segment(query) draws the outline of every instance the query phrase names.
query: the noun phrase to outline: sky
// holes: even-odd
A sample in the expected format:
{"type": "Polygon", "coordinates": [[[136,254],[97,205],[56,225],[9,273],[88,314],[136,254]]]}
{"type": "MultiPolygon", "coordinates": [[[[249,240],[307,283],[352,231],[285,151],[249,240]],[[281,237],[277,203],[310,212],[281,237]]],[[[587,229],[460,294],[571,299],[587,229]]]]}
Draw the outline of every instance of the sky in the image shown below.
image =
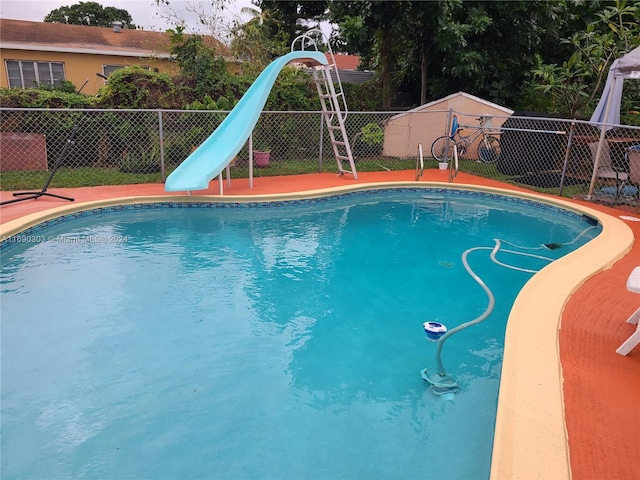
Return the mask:
{"type": "MultiPolygon", "coordinates": [[[[33,21],[43,21],[44,17],[53,10],[62,6],[68,6],[80,3],[81,0],[0,0],[0,17],[4,18],[33,21]]],[[[144,27],[145,30],[164,31],[168,28],[175,27],[175,23],[168,22],[159,16],[155,0],[83,0],[87,1],[95,1],[105,7],[110,6],[126,10],[131,16],[134,24],[144,27]]],[[[206,8],[209,2],[193,0],[171,0],[170,5],[186,23],[188,33],[212,33],[198,30],[199,22],[194,14],[189,13],[189,5],[197,5],[201,8],[206,8]]],[[[225,17],[230,20],[234,14],[239,16],[241,7],[252,7],[251,0],[231,0],[225,7],[226,12],[225,17]]]]}

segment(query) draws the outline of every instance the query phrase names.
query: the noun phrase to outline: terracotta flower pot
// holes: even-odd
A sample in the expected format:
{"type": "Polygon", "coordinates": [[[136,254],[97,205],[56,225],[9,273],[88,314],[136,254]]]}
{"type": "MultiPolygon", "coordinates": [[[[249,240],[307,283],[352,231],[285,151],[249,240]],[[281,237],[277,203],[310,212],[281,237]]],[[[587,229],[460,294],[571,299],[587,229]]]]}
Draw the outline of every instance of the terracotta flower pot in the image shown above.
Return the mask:
{"type": "Polygon", "coordinates": [[[255,151],[253,152],[254,158],[254,162],[256,167],[262,167],[260,168],[268,167],[269,165],[270,156],[270,152],[259,151],[255,151]]]}

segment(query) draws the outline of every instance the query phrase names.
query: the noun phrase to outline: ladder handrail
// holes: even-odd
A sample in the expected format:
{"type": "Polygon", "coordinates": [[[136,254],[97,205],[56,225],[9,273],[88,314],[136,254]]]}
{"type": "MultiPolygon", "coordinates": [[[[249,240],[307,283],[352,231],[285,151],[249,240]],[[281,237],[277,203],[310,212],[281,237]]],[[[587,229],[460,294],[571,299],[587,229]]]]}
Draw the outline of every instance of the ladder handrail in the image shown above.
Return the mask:
{"type": "MultiPolygon", "coordinates": [[[[313,34],[319,35],[324,40],[328,50],[325,54],[329,54],[331,58],[328,66],[333,67],[335,77],[339,87],[339,91],[336,95],[336,97],[340,96],[342,99],[342,105],[343,111],[340,107],[338,110],[340,113],[344,112],[343,120],[345,120],[348,113],[348,109],[341,80],[334,55],[329,40],[320,29],[312,29],[294,39],[291,45],[291,50],[294,51],[296,42],[300,41],[300,48],[303,52],[305,49],[305,40],[308,40],[307,44],[313,46],[317,52],[318,50],[318,46],[316,40],[310,35],[313,34]]],[[[330,82],[332,90],[336,90],[332,82],[330,82]]]]}

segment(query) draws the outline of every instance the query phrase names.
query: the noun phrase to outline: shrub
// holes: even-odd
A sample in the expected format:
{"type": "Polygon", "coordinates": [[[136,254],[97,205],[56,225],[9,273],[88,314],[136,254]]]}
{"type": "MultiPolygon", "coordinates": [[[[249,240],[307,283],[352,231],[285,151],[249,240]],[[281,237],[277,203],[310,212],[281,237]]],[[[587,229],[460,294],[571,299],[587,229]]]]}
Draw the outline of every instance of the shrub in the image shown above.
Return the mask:
{"type": "Polygon", "coordinates": [[[149,149],[141,148],[138,146],[129,147],[129,149],[124,154],[119,166],[119,171],[123,173],[133,173],[146,174],[159,172],[161,170],[160,163],[160,157],[159,146],[154,146],[149,149]]]}
{"type": "Polygon", "coordinates": [[[382,86],[380,82],[376,80],[371,80],[362,84],[355,84],[346,82],[342,84],[347,104],[350,111],[378,111],[382,110],[382,86]]]}
{"type": "Polygon", "coordinates": [[[109,83],[100,91],[99,104],[104,107],[111,108],[148,109],[160,108],[171,109],[179,109],[185,105],[183,88],[175,85],[168,75],[145,70],[137,66],[128,66],[112,73],[109,77],[109,83]]]}
{"type": "Polygon", "coordinates": [[[365,125],[358,134],[354,137],[354,144],[355,154],[358,156],[376,156],[381,154],[383,146],[384,136],[384,132],[381,126],[376,123],[372,122],[365,125]]]}
{"type": "Polygon", "coordinates": [[[13,88],[9,89],[0,89],[0,106],[7,108],[67,108],[71,109],[80,108],[92,108],[95,104],[95,98],[86,96],[82,94],[70,93],[58,90],[48,90],[32,89],[13,88]]]}
{"type": "Polygon", "coordinates": [[[269,95],[265,108],[267,110],[283,110],[300,111],[319,110],[320,106],[316,88],[313,84],[310,75],[304,70],[294,67],[284,67],[280,73],[269,95]]]}

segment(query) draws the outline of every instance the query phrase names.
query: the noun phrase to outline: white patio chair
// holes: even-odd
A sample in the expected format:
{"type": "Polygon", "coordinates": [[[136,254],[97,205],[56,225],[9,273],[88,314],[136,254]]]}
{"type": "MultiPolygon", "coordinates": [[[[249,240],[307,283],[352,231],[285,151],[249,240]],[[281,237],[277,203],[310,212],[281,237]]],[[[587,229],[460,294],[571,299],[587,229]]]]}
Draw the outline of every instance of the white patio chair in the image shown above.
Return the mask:
{"type": "Polygon", "coordinates": [[[626,156],[627,161],[629,165],[629,182],[639,187],[640,190],[640,145],[634,145],[628,149],[626,156]]]}
{"type": "MultiPolygon", "coordinates": [[[[626,355],[635,347],[640,343],[640,308],[639,308],[625,321],[630,324],[636,325],[636,330],[631,335],[615,352],[621,355],[626,355]]],[[[632,271],[628,278],[626,286],[629,291],[640,294],[640,266],[636,266],[632,271]]]]}
{"type": "MultiPolygon", "coordinates": [[[[616,203],[619,196],[629,179],[629,173],[625,171],[614,168],[611,158],[609,146],[606,142],[603,145],[596,175],[599,179],[616,180],[614,205],[616,203]]],[[[593,162],[595,162],[598,146],[598,142],[593,142],[588,144],[591,151],[593,162]]]]}

